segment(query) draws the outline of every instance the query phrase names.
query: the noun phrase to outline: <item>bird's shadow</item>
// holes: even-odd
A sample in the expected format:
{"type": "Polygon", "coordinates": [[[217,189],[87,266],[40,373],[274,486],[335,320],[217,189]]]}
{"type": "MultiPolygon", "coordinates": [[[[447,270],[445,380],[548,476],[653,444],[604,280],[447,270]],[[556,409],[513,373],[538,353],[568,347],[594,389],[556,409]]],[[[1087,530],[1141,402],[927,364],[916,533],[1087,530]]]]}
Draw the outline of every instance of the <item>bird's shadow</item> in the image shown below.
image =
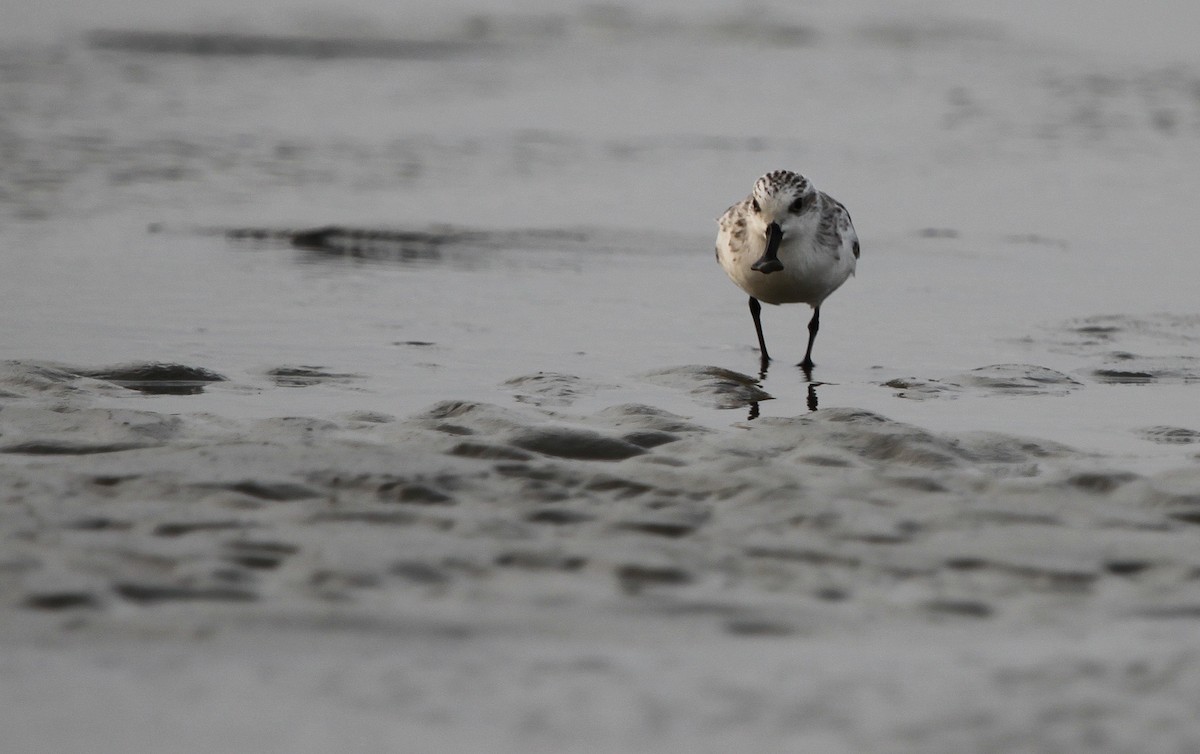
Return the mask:
{"type": "MultiPolygon", "coordinates": [[[[806,404],[810,413],[818,410],[819,402],[817,387],[824,385],[825,383],[813,380],[812,374],[813,370],[812,366],[801,364],[798,367],[803,374],[807,389],[806,404]]],[[[767,379],[770,363],[766,358],[760,360],[760,369],[758,374],[760,385],[767,379]]],[[[752,421],[760,416],[760,407],[758,401],[749,404],[749,411],[748,420],[752,421]]]]}

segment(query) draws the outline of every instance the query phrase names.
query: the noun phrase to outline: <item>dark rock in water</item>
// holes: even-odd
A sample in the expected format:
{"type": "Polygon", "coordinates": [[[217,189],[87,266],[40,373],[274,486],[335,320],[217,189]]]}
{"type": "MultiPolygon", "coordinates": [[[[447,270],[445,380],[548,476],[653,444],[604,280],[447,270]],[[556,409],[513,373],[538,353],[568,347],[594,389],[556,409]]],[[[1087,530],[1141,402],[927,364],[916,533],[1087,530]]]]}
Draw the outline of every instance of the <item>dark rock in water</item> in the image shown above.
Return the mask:
{"type": "Polygon", "coordinates": [[[356,379],[361,379],[361,375],[349,373],[340,373],[328,371],[323,367],[315,366],[297,365],[299,366],[283,366],[268,370],[266,374],[280,387],[306,387],[322,383],[346,381],[356,379]]]}
{"type": "Polygon", "coordinates": [[[590,430],[562,427],[538,427],[521,431],[510,438],[511,444],[523,449],[558,457],[582,460],[620,460],[644,453],[645,449],[624,440],[606,436],[590,430]]]}
{"type": "Polygon", "coordinates": [[[713,366],[683,366],[659,370],[643,375],[644,379],[655,384],[686,390],[701,403],[720,409],[742,408],[752,403],[773,399],[770,394],[761,389],[756,378],[731,370],[713,366]]]}
{"type": "Polygon", "coordinates": [[[1148,372],[1110,369],[1097,369],[1092,372],[1092,376],[1103,382],[1113,384],[1149,384],[1156,381],[1156,376],[1148,372]]]}
{"type": "Polygon", "coordinates": [[[154,447],[157,443],[139,442],[95,443],[49,440],[36,440],[16,443],[0,447],[0,453],[7,453],[21,455],[85,455],[111,453],[154,447]]]}
{"type": "Polygon", "coordinates": [[[129,389],[148,394],[186,395],[199,394],[209,383],[226,381],[225,377],[208,369],[171,363],[148,362],[102,368],[73,370],[77,375],[107,381],[129,389]]]}

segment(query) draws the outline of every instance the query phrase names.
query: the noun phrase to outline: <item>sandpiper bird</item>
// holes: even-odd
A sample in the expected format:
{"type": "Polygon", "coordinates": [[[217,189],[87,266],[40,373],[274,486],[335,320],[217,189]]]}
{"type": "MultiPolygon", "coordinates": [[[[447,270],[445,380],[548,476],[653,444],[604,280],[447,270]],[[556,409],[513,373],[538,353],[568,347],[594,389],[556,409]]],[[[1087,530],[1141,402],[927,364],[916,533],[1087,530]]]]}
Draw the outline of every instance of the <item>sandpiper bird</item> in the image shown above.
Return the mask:
{"type": "Polygon", "coordinates": [[[777,170],[759,178],[749,196],[730,207],[720,219],[716,247],[717,260],[732,280],[749,295],[749,306],[759,342],[763,370],[770,360],[765,343],[760,319],[761,301],[769,304],[808,303],[813,309],[807,347],[801,367],[811,371],[813,344],[819,328],[820,307],[824,300],[854,274],[861,247],[848,212],[842,204],[828,195],[815,189],[807,178],[791,171],[777,170]]]}

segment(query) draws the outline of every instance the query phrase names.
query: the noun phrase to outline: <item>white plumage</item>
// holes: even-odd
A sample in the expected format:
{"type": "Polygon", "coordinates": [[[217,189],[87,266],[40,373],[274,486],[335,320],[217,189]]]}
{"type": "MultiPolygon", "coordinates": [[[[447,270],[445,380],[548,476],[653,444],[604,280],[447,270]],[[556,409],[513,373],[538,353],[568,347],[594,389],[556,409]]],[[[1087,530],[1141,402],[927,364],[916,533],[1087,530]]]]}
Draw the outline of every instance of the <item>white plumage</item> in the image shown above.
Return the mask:
{"type": "Polygon", "coordinates": [[[807,349],[801,367],[812,369],[812,348],[819,325],[820,305],[854,273],[859,253],[859,243],[848,212],[842,204],[825,193],[816,190],[804,176],[790,171],[774,171],[760,178],[749,196],[730,207],[720,219],[716,247],[717,259],[730,278],[750,296],[750,308],[759,342],[763,369],[769,360],[760,322],[761,301],[769,304],[808,303],[813,309],[807,349]]]}

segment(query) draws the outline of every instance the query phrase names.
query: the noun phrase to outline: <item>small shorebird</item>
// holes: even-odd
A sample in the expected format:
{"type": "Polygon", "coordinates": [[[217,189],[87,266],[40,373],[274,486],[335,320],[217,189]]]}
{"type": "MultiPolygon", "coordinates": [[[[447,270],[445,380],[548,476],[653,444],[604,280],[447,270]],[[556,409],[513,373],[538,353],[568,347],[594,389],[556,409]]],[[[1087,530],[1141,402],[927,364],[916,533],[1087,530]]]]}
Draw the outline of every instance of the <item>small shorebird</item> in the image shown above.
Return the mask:
{"type": "Polygon", "coordinates": [[[842,204],[828,195],[815,189],[807,178],[791,171],[780,170],[766,174],[757,181],[751,194],[728,209],[720,219],[716,245],[717,260],[733,282],[749,295],[749,306],[757,334],[764,372],[770,359],[764,340],[760,318],[761,301],[769,304],[808,303],[813,309],[807,347],[801,367],[808,371],[812,368],[812,347],[818,331],[821,303],[854,273],[860,251],[859,242],[848,212],[842,204]]]}

